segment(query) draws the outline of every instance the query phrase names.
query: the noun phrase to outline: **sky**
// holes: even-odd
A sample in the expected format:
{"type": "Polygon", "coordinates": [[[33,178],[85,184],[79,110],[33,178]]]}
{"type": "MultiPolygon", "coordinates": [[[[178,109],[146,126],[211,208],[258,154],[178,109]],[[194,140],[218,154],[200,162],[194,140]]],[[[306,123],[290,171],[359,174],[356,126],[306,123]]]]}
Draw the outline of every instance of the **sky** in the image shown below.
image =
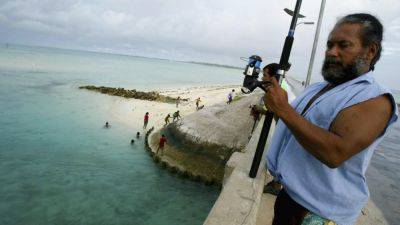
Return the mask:
{"type": "MultiPolygon", "coordinates": [[[[283,8],[294,8],[296,0],[149,0],[0,0],[0,43],[4,43],[43,46],[104,52],[189,61],[197,61],[238,66],[244,66],[246,62],[240,60],[240,57],[247,57],[254,54],[260,55],[265,62],[278,62],[290,23],[291,17],[284,12],[283,8]]],[[[400,78],[394,65],[400,58],[400,0],[327,0],[326,3],[312,79],[318,79],[328,34],[339,17],[350,13],[367,12],[377,16],[382,22],[385,28],[382,57],[376,67],[377,79],[392,88],[400,89],[400,78]]],[[[303,0],[301,11],[306,17],[298,21],[314,21],[315,25],[297,25],[291,59],[292,66],[291,73],[297,77],[304,78],[307,71],[320,5],[319,0],[303,0]]]]}

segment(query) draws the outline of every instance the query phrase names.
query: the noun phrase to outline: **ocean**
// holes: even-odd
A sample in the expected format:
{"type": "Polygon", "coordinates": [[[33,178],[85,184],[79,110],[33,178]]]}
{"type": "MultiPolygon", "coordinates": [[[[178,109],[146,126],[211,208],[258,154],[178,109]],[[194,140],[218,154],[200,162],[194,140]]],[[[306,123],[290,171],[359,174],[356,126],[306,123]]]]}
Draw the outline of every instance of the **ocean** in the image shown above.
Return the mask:
{"type": "MultiPolygon", "coordinates": [[[[223,85],[241,84],[243,79],[242,70],[157,59],[79,51],[1,44],[0,49],[0,179],[0,224],[128,224],[143,225],[202,224],[218,196],[219,188],[183,179],[160,168],[152,160],[144,149],[143,139],[138,140],[133,146],[129,142],[137,131],[141,129],[141,124],[126,124],[111,120],[111,129],[104,129],[103,124],[111,119],[110,109],[116,97],[103,95],[78,89],[81,85],[92,85],[118,87],[148,91],[170,88],[225,84],[223,85]]],[[[374,156],[367,174],[371,197],[382,210],[389,221],[394,225],[400,218],[400,176],[398,172],[400,157],[398,148],[400,141],[400,127],[397,123],[380,146],[374,156]]]]}
{"type": "Polygon", "coordinates": [[[123,224],[148,225],[202,224],[219,194],[219,188],[179,178],[155,164],[144,148],[143,138],[130,146],[130,141],[143,124],[129,125],[110,120],[110,108],[117,97],[103,95],[78,89],[82,85],[99,85],[144,90],[157,90],[161,88],[167,88],[221,84],[235,84],[241,82],[242,76],[239,70],[163,60],[127,56],[14,45],[0,45],[0,184],[0,224],[123,224]],[[110,121],[111,129],[103,129],[104,121],[110,121]]]}

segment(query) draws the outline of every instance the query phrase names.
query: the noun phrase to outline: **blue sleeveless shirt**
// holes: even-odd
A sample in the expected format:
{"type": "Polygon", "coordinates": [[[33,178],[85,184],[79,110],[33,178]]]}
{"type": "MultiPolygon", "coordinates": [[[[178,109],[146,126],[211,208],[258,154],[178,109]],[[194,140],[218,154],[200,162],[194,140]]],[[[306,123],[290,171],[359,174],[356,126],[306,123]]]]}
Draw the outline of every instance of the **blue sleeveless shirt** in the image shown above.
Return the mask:
{"type": "MultiPolygon", "coordinates": [[[[368,199],[369,193],[366,182],[365,173],[375,148],[381,141],[387,130],[398,118],[398,111],[392,95],[388,89],[383,87],[376,82],[372,76],[372,72],[369,72],[352,80],[337,86],[322,95],[314,101],[304,114],[304,118],[325,130],[329,130],[331,124],[341,110],[384,94],[391,96],[394,111],[384,133],[369,146],[343,163],[339,168],[330,168],[317,159],[300,145],[286,125],[280,119],[277,125],[267,153],[267,167],[271,174],[282,183],[287,193],[298,203],[312,212],[323,217],[334,221],[340,225],[346,225],[353,224],[357,218],[363,206],[368,199]]],[[[329,83],[321,82],[312,85],[305,89],[290,105],[300,114],[312,97],[329,83]]]]}

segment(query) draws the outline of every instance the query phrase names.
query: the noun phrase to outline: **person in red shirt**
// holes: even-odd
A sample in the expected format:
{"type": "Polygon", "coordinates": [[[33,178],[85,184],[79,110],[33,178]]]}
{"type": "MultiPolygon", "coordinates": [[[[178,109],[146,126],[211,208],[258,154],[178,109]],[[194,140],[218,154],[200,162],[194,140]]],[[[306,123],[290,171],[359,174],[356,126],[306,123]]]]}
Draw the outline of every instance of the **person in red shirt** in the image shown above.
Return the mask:
{"type": "Polygon", "coordinates": [[[146,112],[146,113],[144,117],[144,124],[143,128],[146,129],[147,127],[148,122],[149,118],[149,112],[146,112]]]}
{"type": "Polygon", "coordinates": [[[159,141],[159,144],[156,154],[158,154],[158,152],[161,148],[161,156],[163,153],[163,151],[165,143],[167,143],[167,139],[163,133],[159,141]]]}

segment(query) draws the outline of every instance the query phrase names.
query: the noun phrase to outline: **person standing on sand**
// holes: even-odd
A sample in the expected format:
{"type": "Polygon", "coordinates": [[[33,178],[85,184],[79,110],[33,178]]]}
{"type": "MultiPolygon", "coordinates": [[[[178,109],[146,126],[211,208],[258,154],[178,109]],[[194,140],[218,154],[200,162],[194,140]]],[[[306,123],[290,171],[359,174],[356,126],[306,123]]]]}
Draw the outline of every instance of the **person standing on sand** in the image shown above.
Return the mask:
{"type": "Polygon", "coordinates": [[[178,109],[178,107],[180,103],[180,96],[178,96],[176,100],[176,106],[178,109]]]}
{"type": "Polygon", "coordinates": [[[146,112],[144,118],[144,124],[143,128],[146,129],[147,127],[147,126],[149,119],[149,112],[146,112]]]}
{"type": "Polygon", "coordinates": [[[170,123],[169,118],[170,120],[170,114],[167,114],[166,118],[165,116],[165,126],[169,124],[170,123]]]}
{"type": "Polygon", "coordinates": [[[196,100],[196,110],[200,109],[199,108],[199,104],[201,101],[199,96],[196,100]]]}
{"type": "Polygon", "coordinates": [[[287,93],[280,86],[274,77],[264,77],[263,80],[271,82],[266,88],[264,103],[279,119],[267,152],[267,167],[270,172],[283,186],[278,195],[275,203],[273,225],[288,224],[328,224],[349,225],[355,222],[369,196],[365,175],[366,170],[376,147],[381,141],[387,131],[398,120],[398,110],[391,91],[377,83],[373,76],[374,64],[379,60],[382,48],[383,27],[377,18],[369,14],[360,13],[345,16],[338,21],[329,35],[322,70],[324,81],[309,86],[289,105],[287,93]]]}
{"type": "Polygon", "coordinates": [[[228,99],[227,104],[230,104],[233,100],[234,96],[234,92],[235,92],[233,88],[232,90],[228,95],[228,99]]]}
{"type": "Polygon", "coordinates": [[[161,151],[161,156],[163,155],[164,147],[165,143],[167,143],[167,139],[163,133],[162,136],[160,138],[158,148],[156,153],[157,155],[160,149],[161,151]]]}

